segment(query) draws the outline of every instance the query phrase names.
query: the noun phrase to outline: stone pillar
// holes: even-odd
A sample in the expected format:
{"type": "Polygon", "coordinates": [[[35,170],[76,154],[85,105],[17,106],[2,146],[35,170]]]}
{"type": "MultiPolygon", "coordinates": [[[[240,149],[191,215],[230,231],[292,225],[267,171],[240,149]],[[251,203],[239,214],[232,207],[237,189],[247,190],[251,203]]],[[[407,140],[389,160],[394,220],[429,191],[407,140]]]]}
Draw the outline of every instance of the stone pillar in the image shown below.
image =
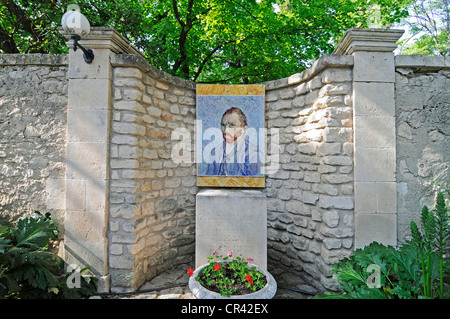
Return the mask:
{"type": "Polygon", "coordinates": [[[353,55],[354,59],[353,80],[353,118],[354,140],[354,185],[355,207],[355,248],[360,248],[374,241],[387,245],[396,246],[397,240],[396,152],[395,115],[394,86],[395,78],[394,51],[397,47],[395,43],[403,34],[404,30],[358,29],[349,29],[334,53],[341,54],[353,55]]]}
{"type": "Polygon", "coordinates": [[[92,63],[85,63],[81,49],[74,52],[70,35],[64,34],[67,40],[67,44],[70,48],[69,56],[68,79],[67,135],[66,156],[66,183],[64,258],[68,264],[72,263],[90,267],[90,271],[101,279],[99,283],[99,291],[109,291],[108,248],[108,195],[110,175],[109,166],[109,155],[112,96],[112,67],[110,61],[110,55],[118,53],[137,53],[137,51],[129,46],[128,42],[112,28],[92,28],[91,33],[79,42],[86,48],[93,50],[95,57],[92,63]]]}

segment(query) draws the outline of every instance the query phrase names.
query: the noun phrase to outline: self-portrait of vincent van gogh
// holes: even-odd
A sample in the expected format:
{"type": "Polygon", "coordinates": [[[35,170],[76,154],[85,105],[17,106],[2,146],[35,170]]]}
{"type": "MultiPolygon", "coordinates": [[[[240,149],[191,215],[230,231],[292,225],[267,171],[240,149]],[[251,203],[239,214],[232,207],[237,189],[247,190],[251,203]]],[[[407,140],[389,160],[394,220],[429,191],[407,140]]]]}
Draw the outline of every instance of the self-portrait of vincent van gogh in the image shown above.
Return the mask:
{"type": "Polygon", "coordinates": [[[232,94],[224,95],[205,95],[197,94],[197,152],[198,166],[197,176],[209,186],[251,186],[257,181],[261,182],[264,175],[264,95],[236,95],[232,94]]]}

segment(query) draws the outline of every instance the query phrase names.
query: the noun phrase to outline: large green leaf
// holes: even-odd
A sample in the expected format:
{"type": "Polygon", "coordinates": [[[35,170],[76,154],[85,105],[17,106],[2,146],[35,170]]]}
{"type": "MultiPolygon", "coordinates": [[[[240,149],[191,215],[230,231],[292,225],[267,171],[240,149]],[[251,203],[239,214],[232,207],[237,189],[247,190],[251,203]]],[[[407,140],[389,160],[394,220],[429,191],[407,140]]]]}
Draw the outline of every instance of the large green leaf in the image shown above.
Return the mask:
{"type": "Polygon", "coordinates": [[[420,283],[420,273],[418,253],[416,246],[410,242],[406,242],[399,250],[393,249],[389,251],[388,259],[389,257],[391,262],[397,268],[396,274],[400,280],[409,281],[417,285],[417,287],[420,283]]]}
{"type": "Polygon", "coordinates": [[[8,237],[7,239],[6,237],[8,233],[9,227],[0,225],[0,254],[4,253],[6,248],[10,246],[9,245],[11,241],[8,237]]]}
{"type": "Polygon", "coordinates": [[[81,280],[81,288],[68,289],[66,282],[70,273],[64,272],[64,261],[58,256],[48,250],[49,239],[56,236],[56,228],[48,213],[44,216],[37,212],[33,217],[27,217],[19,220],[15,227],[11,226],[10,229],[0,228],[0,243],[4,243],[3,247],[4,251],[0,255],[0,298],[19,298],[23,299],[32,298],[78,298],[91,295],[96,291],[95,280],[81,280]]]}
{"type": "Polygon", "coordinates": [[[333,276],[338,282],[350,282],[354,285],[366,285],[366,280],[368,279],[364,277],[361,273],[356,270],[349,264],[345,264],[345,265],[341,267],[337,273],[333,276]]]}
{"type": "Polygon", "coordinates": [[[56,228],[52,220],[46,216],[45,217],[39,213],[36,212],[34,216],[21,219],[17,223],[17,227],[10,229],[13,235],[15,240],[15,246],[20,247],[40,248],[45,247],[48,245],[50,239],[56,237],[56,228]]]}
{"type": "Polygon", "coordinates": [[[360,268],[350,264],[346,264],[338,270],[340,271],[333,276],[339,283],[341,288],[346,294],[352,298],[367,299],[385,299],[386,295],[383,291],[378,288],[373,288],[369,287],[367,282],[369,278],[362,272],[354,268],[360,268]]]}
{"type": "Polygon", "coordinates": [[[0,253],[4,253],[6,247],[7,248],[9,245],[9,244],[11,241],[12,240],[0,237],[0,253]]]}
{"type": "Polygon", "coordinates": [[[389,280],[390,271],[389,266],[387,262],[386,255],[393,248],[389,246],[388,247],[376,242],[374,242],[362,249],[356,250],[354,258],[356,263],[362,268],[364,273],[368,276],[373,273],[368,271],[369,267],[376,265],[380,272],[380,285],[385,286],[389,280]]]}

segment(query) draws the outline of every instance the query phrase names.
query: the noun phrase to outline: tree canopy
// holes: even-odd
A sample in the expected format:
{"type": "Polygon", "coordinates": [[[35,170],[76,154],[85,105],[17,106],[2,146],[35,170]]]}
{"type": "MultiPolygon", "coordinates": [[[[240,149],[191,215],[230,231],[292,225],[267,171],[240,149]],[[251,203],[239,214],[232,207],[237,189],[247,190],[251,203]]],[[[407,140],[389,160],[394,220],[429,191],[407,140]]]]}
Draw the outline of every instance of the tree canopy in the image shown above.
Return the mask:
{"type": "Polygon", "coordinates": [[[150,64],[169,73],[189,80],[210,83],[254,83],[281,78],[303,70],[324,53],[330,53],[346,30],[352,27],[367,27],[376,6],[380,24],[386,26],[398,21],[407,15],[405,0],[125,0],[42,0],[38,2],[23,0],[0,0],[0,51],[4,53],[66,53],[68,48],[58,30],[61,18],[70,4],[77,4],[93,26],[110,26],[115,28],[146,56],[150,64]]]}

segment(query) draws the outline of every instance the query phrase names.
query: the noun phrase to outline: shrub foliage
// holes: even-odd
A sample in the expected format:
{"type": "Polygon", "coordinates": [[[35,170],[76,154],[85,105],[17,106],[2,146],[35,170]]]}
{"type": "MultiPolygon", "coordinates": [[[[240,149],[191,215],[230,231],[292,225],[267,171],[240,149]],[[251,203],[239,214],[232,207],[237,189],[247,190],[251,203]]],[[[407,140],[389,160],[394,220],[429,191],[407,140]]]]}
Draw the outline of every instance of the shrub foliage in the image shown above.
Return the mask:
{"type": "Polygon", "coordinates": [[[449,276],[448,247],[446,246],[449,236],[449,209],[446,205],[443,193],[438,193],[435,209],[431,210],[426,206],[422,209],[420,229],[414,221],[411,222],[411,229],[412,239],[398,248],[387,246],[374,242],[362,249],[356,249],[353,255],[335,264],[331,270],[340,287],[340,293],[328,293],[314,297],[318,299],[327,298],[360,299],[414,299],[449,298],[449,286],[444,282],[449,276]]]}
{"type": "MultiPolygon", "coordinates": [[[[6,223],[0,224],[0,298],[29,299],[43,299],[80,298],[92,295],[96,290],[95,277],[82,277],[79,287],[69,288],[67,283],[71,276],[76,275],[77,268],[70,272],[65,272],[65,262],[58,256],[50,251],[49,247],[50,241],[56,239],[58,234],[56,227],[49,214],[43,215],[36,211],[33,216],[20,219],[14,227],[6,223]]],[[[80,273],[84,272],[87,268],[80,271],[80,273]]]]}

